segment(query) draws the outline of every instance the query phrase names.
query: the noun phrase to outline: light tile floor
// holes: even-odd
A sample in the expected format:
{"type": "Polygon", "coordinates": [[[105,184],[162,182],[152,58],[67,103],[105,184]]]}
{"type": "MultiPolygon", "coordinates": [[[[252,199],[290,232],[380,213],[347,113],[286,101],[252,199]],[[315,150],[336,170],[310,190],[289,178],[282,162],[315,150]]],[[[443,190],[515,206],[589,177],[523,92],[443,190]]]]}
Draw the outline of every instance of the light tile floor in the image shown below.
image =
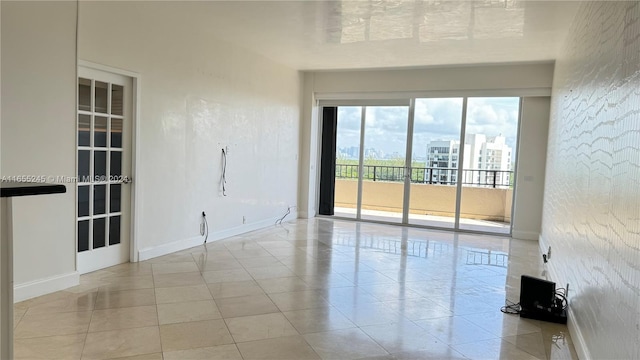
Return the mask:
{"type": "Polygon", "coordinates": [[[506,238],[324,219],[294,221],[142,262],[116,266],[82,276],[80,286],[15,304],[15,356],[19,359],[383,359],[575,359],[576,354],[565,326],[524,319],[498,311],[506,299],[518,300],[520,274],[541,276],[543,270],[537,243],[506,238]]]}

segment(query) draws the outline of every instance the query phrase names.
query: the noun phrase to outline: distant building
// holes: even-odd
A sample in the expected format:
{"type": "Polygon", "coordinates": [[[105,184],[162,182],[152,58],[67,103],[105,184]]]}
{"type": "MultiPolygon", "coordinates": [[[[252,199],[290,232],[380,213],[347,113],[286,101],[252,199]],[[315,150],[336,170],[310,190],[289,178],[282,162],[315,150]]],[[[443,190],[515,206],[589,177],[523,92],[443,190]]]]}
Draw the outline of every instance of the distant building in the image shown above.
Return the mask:
{"type": "MultiPolygon", "coordinates": [[[[495,185],[509,186],[511,178],[511,173],[502,171],[511,171],[512,149],[505,142],[505,137],[500,135],[489,137],[483,134],[467,134],[465,138],[463,163],[464,175],[463,181],[467,184],[493,184],[495,179],[495,185]]],[[[455,140],[439,140],[430,142],[427,146],[427,167],[431,169],[425,175],[425,181],[443,184],[455,184],[458,179],[458,173],[460,142],[455,140]]]]}
{"type": "Polygon", "coordinates": [[[358,146],[352,146],[350,147],[342,147],[337,149],[337,157],[340,158],[353,159],[357,160],[359,157],[359,150],[360,150],[358,146]]]}
{"type": "Polygon", "coordinates": [[[385,157],[385,153],[381,150],[377,150],[376,148],[369,148],[364,150],[365,159],[382,159],[385,157]]]}
{"type": "MultiPolygon", "coordinates": [[[[431,168],[424,174],[425,178],[425,182],[439,183],[444,184],[453,184],[457,182],[458,176],[458,167],[460,142],[455,140],[440,140],[438,141],[432,141],[427,145],[426,164],[427,168],[431,168]]],[[[466,157],[463,161],[463,168],[469,168],[466,157]]],[[[464,148],[465,153],[469,152],[469,147],[465,143],[464,148]]]]}

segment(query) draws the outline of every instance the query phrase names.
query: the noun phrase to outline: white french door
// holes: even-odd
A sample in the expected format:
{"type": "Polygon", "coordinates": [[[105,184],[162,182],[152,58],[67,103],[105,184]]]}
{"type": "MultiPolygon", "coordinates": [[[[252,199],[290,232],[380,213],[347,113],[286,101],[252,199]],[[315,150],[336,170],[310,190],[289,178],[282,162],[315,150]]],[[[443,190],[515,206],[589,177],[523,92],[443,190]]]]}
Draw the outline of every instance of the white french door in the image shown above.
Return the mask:
{"type": "Polygon", "coordinates": [[[121,75],[79,66],[78,73],[77,141],[77,249],[78,271],[82,274],[129,261],[130,247],[131,205],[131,191],[130,187],[132,166],[132,79],[121,75]]]}

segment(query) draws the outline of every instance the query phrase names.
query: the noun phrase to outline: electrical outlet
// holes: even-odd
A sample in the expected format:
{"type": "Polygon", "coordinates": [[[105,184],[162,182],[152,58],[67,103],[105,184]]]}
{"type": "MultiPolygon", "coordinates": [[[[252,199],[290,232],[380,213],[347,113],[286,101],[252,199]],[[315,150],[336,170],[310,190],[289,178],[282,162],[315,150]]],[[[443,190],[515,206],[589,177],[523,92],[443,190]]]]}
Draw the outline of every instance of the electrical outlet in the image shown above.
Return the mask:
{"type": "Polygon", "coordinates": [[[547,260],[550,260],[551,256],[551,246],[549,246],[548,249],[547,256],[547,260]]]}

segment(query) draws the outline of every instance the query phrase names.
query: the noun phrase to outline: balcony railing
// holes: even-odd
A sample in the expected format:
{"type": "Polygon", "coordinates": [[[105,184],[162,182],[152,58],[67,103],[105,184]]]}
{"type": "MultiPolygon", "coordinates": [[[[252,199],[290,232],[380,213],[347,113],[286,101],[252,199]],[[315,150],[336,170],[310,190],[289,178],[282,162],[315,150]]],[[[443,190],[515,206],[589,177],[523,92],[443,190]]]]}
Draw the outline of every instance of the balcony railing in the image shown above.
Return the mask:
{"type": "MultiPolygon", "coordinates": [[[[512,181],[513,171],[501,170],[490,170],[466,169],[462,171],[462,184],[469,186],[489,187],[494,188],[508,188],[512,187],[512,181]]],[[[421,167],[411,167],[411,183],[420,184],[428,184],[457,185],[459,169],[455,168],[421,167]]],[[[399,166],[373,165],[363,165],[363,180],[380,181],[403,182],[405,177],[405,167],[399,166]]],[[[336,164],[336,170],[335,177],[342,179],[358,179],[359,164],[336,164]]]]}

